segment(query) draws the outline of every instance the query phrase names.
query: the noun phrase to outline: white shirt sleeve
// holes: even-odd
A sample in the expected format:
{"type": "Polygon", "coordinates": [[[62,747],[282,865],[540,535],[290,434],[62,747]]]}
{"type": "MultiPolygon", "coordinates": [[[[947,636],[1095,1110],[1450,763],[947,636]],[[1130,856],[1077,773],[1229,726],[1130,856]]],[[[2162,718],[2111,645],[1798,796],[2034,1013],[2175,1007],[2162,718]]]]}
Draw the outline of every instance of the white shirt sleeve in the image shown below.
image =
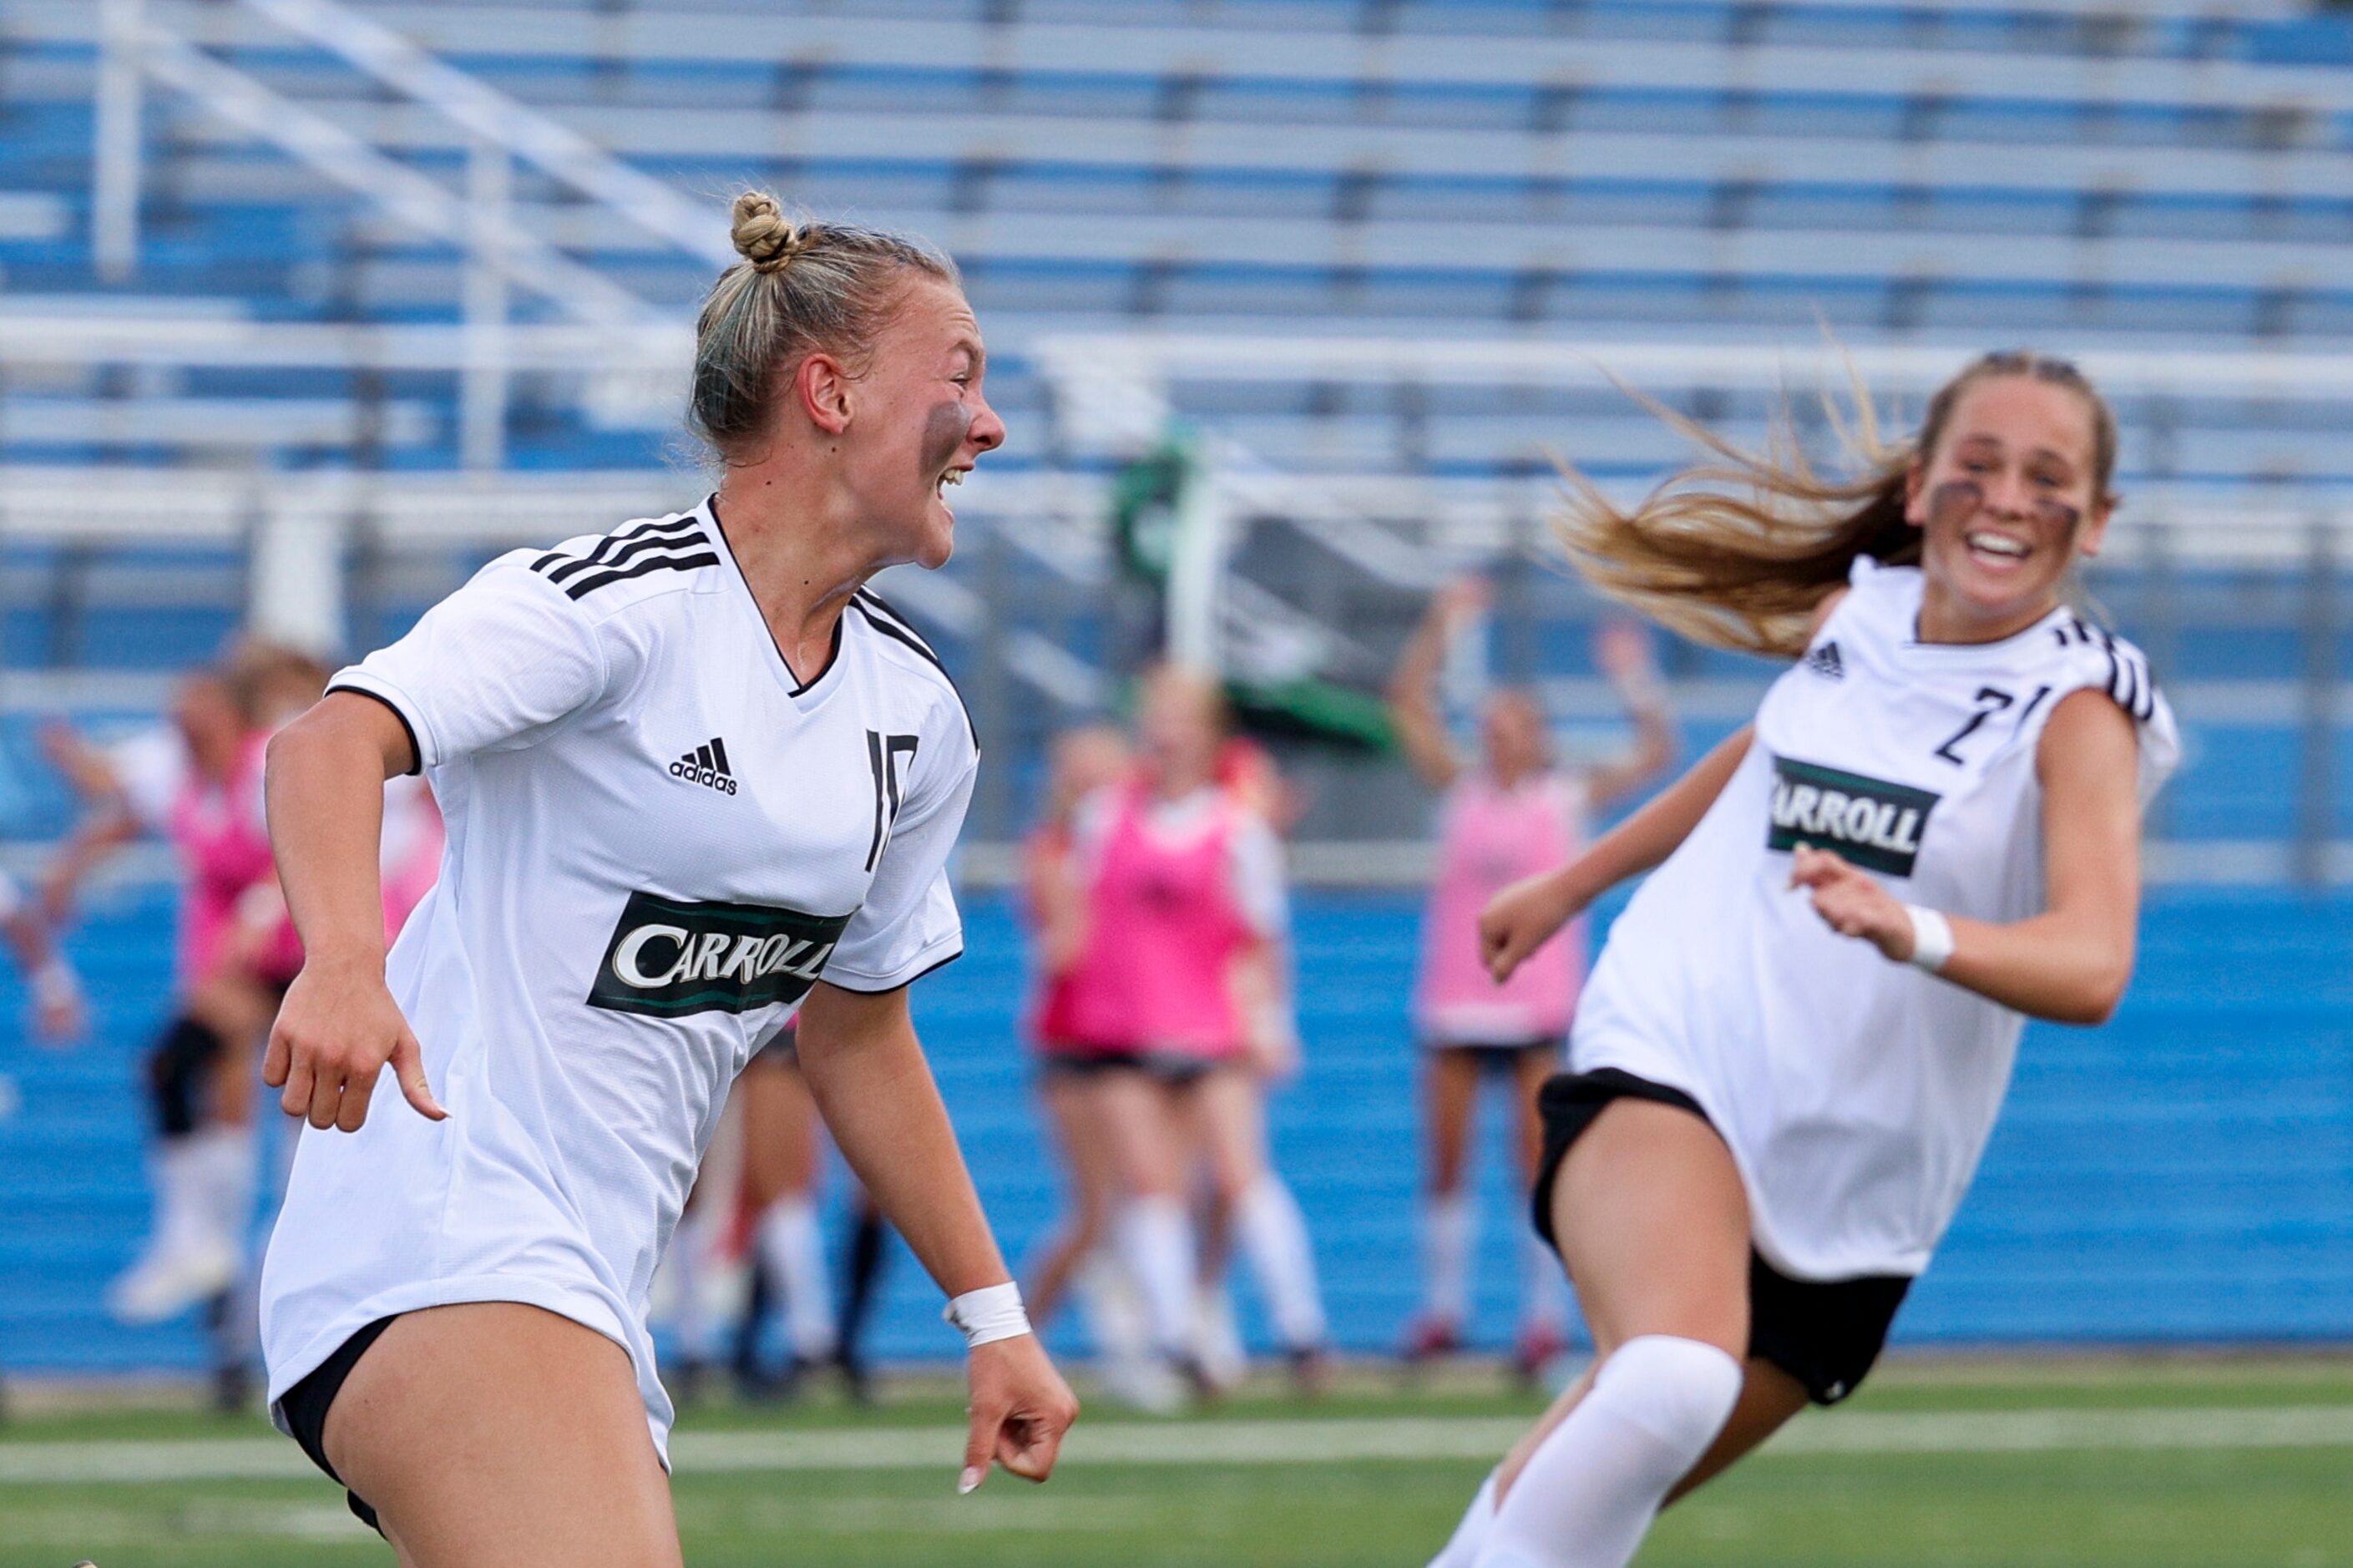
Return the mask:
{"type": "Polygon", "coordinates": [[[335,675],[328,689],[357,691],[386,703],[408,726],[421,766],[428,769],[470,752],[523,748],[603,693],[608,678],[605,656],[594,626],[561,587],[528,568],[534,553],[520,550],[494,561],[424,616],[405,637],[335,675]]]}
{"type": "Polygon", "coordinates": [[[1282,845],[1270,826],[1254,812],[1238,813],[1236,826],[1229,838],[1235,899],[1253,931],[1262,939],[1279,940],[1288,930],[1287,879],[1282,845]]]}
{"type": "Polygon", "coordinates": [[[896,989],[960,955],[963,950],[962,927],[945,868],[961,831],[976,774],[978,756],[960,706],[951,704],[932,731],[913,764],[909,795],[890,834],[863,904],[853,916],[823,971],[826,982],[852,992],[879,993],[896,989]]]}

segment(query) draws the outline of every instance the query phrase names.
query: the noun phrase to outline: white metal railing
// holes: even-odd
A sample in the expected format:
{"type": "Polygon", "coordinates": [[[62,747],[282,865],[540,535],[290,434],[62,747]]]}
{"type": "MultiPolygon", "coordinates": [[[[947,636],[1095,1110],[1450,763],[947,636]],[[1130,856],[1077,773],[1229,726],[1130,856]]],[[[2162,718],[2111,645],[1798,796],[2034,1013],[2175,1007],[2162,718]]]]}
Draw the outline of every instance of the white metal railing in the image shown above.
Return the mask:
{"type": "Polygon", "coordinates": [[[614,159],[589,140],[436,59],[390,28],[332,0],[238,0],[246,9],[438,111],[469,138],[465,186],[461,194],[384,153],[323,110],[291,100],[254,77],[226,65],[156,19],[184,13],[157,0],[101,0],[94,140],[93,243],[100,273],[120,279],[136,268],[142,163],[142,86],[151,79],[188,94],[216,116],[364,197],[400,226],[455,246],[464,257],[460,449],[467,468],[489,469],[502,463],[507,394],[515,362],[508,294],[516,287],[545,298],[567,316],[608,332],[674,321],[596,269],[576,263],[522,219],[513,195],[512,166],[519,160],[543,170],[621,219],[704,263],[726,264],[733,251],[701,208],[666,184],[614,159]]]}

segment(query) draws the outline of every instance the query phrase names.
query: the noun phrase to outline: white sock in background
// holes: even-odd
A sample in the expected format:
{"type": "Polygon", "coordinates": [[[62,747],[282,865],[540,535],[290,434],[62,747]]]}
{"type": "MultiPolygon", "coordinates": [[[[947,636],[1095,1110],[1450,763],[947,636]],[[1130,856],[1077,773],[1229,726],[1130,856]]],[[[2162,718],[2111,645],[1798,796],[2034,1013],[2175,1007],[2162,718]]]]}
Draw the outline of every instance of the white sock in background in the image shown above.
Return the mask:
{"type": "Polygon", "coordinates": [[[1493,1524],[1497,1510],[1495,1498],[1496,1474],[1489,1472],[1456,1529],[1438,1555],[1428,1564],[1428,1568],[1472,1568],[1493,1524]]]}
{"type": "Polygon", "coordinates": [[[1277,1331],[1289,1350],[1320,1348],[1325,1337],[1326,1322],[1312,1249],[1303,1216],[1289,1187],[1271,1173],[1260,1179],[1242,1198],[1235,1215],[1236,1237],[1254,1273],[1277,1331]]]}
{"type": "Polygon", "coordinates": [[[757,1244],[774,1286],[784,1303],[788,1339],[796,1356],[804,1361],[822,1361],[831,1356],[838,1342],[828,1274],[816,1205],[807,1194],[787,1194],[773,1202],[758,1224],[757,1244]]]}
{"type": "Polygon", "coordinates": [[[1165,1355],[1187,1354],[1192,1340],[1191,1316],[1196,1258],[1191,1225],[1182,1205],[1171,1197],[1135,1198],[1125,1205],[1114,1226],[1119,1249],[1143,1298],[1146,1322],[1155,1349],[1165,1355]]]}
{"type": "Polygon", "coordinates": [[[1739,1397],[1744,1373],[1740,1362],[1714,1345],[1676,1336],[1647,1335],[1630,1340],[1602,1363],[1590,1392],[1541,1444],[1501,1504],[1486,1544],[1474,1560],[1478,1568],[1620,1568],[1632,1558],[1668,1490],[1697,1462],[1721,1430],[1739,1397]]]}
{"type": "Polygon", "coordinates": [[[206,1152],[198,1132],[164,1138],[155,1146],[150,1175],[154,1194],[154,1226],[146,1250],[149,1256],[174,1254],[201,1247],[206,1235],[205,1182],[206,1152]]]}
{"type": "Polygon", "coordinates": [[[1219,1280],[1196,1282],[1193,1315],[1194,1329],[1193,1353],[1198,1369],[1213,1389],[1223,1392],[1238,1389],[1248,1375],[1248,1352],[1241,1340],[1230,1294],[1222,1277],[1219,1280]]]}
{"type": "Polygon", "coordinates": [[[1458,1327],[1467,1322],[1470,1262],[1476,1229],[1476,1209],[1467,1188],[1424,1197],[1422,1215],[1422,1235],[1425,1278],[1425,1312],[1431,1320],[1458,1327]]]}
{"type": "Polygon", "coordinates": [[[251,1127],[212,1124],[187,1136],[195,1221],[212,1244],[224,1247],[241,1258],[253,1227],[255,1201],[259,1180],[259,1152],[256,1134],[251,1127]]]}
{"type": "Polygon", "coordinates": [[[1552,1247],[1531,1231],[1523,1237],[1523,1292],[1521,1320],[1523,1331],[1542,1330],[1565,1337],[1568,1321],[1568,1292],[1565,1269],[1552,1247]]]}
{"type": "Polygon", "coordinates": [[[674,1321],[681,1354],[688,1363],[704,1363],[713,1358],[721,1316],[712,1310],[713,1275],[718,1262],[715,1254],[723,1204],[705,1202],[686,1215],[677,1226],[662,1266],[671,1276],[674,1321]]]}

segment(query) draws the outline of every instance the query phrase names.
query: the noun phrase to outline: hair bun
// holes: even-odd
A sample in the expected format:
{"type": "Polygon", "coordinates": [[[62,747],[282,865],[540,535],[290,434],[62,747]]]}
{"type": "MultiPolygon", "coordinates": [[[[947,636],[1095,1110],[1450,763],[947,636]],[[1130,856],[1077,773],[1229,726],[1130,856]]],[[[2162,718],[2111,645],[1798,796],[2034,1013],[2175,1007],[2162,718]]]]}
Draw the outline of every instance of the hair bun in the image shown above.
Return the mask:
{"type": "Polygon", "coordinates": [[[779,271],[815,243],[821,230],[813,223],[797,224],[786,216],[776,196],[765,191],[747,190],[733,201],[731,237],[735,248],[755,269],[765,274],[779,271]]]}

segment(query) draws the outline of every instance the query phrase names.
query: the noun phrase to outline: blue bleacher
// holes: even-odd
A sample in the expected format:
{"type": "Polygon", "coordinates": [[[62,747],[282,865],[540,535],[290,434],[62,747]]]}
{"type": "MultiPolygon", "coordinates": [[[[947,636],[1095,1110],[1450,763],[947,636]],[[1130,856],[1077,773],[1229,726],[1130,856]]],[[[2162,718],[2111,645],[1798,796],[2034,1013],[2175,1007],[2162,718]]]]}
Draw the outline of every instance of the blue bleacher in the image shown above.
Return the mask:
{"type": "MultiPolygon", "coordinates": [[[[1808,0],[896,0],[849,9],[881,26],[1005,26],[999,51],[836,47],[846,8],[671,0],[556,0],[531,10],[439,0],[396,17],[450,63],[700,197],[760,180],[825,214],[913,227],[957,245],[1018,444],[992,467],[1047,467],[1060,412],[1027,352],[1039,336],[1076,331],[1233,331],[1811,344],[1820,321],[1855,343],[2332,351],[2353,344],[2353,21],[2265,3],[1939,6],[1808,0]],[[1449,72],[1423,62],[1466,37],[1562,68],[1449,72]],[[1087,60],[1036,45],[1060,29],[1122,28],[1087,60]],[[1803,50],[1871,51],[1847,79],[1786,66],[1803,50]],[[2028,246],[2049,265],[2018,274],[1978,263],[2028,246]],[[1848,268],[1845,237],[1890,258],[1848,268]]],[[[2353,1335],[2353,1000],[2345,981],[2353,902],[2265,885],[2232,891],[2168,886],[2151,896],[2140,978],[2122,1016],[2098,1033],[2036,1027],[1976,1197],[1902,1325],[1912,1342],[2282,1339],[2353,1335]]],[[[147,102],[148,196],[137,278],[101,283],[90,254],[91,45],[58,23],[0,21],[0,313],[174,310],[273,322],[455,323],[462,258],[163,90],[147,102]]],[[[101,1009],[98,1039],[79,1054],[46,1053],[0,1026],[0,1173],[17,1220],[0,1233],[0,1363],[67,1369],[196,1364],[194,1329],[111,1330],[92,1305],[144,1226],[135,1060],[164,1003],[167,906],[153,889],[104,905],[73,941],[101,1009]]],[[[2312,594],[2295,570],[2192,566],[2093,574],[2189,716],[2189,761],[2152,821],[2164,852],[2287,856],[2309,827],[2353,841],[2353,725],[2298,709],[2292,682],[2324,653],[2353,673],[2342,582],[2312,594]]],[[[1299,940],[1309,1075],[1278,1104],[1274,1136],[1315,1226],[1344,1347],[1388,1347],[1411,1306],[1415,1136],[1403,1008],[1414,913],[1397,895],[1321,892],[1303,901],[1299,940]]],[[[442,473],[459,462],[459,395],[449,375],[214,369],[117,374],[12,378],[0,395],[0,464],[442,473]],[[369,453],[316,433],[362,411],[386,423],[369,453]]],[[[1676,457],[1675,442],[1602,391],[1202,380],[1171,388],[1177,415],[1300,470],[1481,479],[1544,473],[1555,445],[1603,481],[1642,483],[1676,457]]],[[[0,658],[13,674],[164,673],[214,653],[236,622],[241,549],[0,543],[0,658]]],[[[1013,1037],[1020,973],[1008,908],[975,900],[972,956],[924,988],[919,1008],[993,1213],[1015,1249],[1034,1241],[1054,1201],[1013,1037]]],[[[2123,398],[2125,490],[2192,485],[2215,506],[2337,504],[2353,487],[2352,399],[2123,398]]],[[[465,178],[466,134],[398,105],[332,56],[259,36],[217,56],[454,188],[465,178]]],[[[505,464],[516,473],[660,468],[671,434],[598,425],[559,376],[515,384],[505,464]]],[[[21,844],[63,832],[73,807],[37,754],[32,703],[0,711],[0,837],[21,844]]],[[[709,270],[621,223],[596,223],[572,253],[665,310],[691,310],[709,270]]],[[[453,550],[419,578],[353,576],[350,636],[363,647],[391,639],[484,552],[453,550]]],[[[1588,679],[1591,604],[1546,578],[1521,677],[1588,679]]],[[[989,738],[999,837],[1035,795],[1046,705],[1014,702],[989,738]]],[[[1500,1343],[1514,1289],[1519,1198],[1493,1163],[1478,1335],[1500,1343]]],[[[1011,601],[1091,663],[1117,633],[1094,588],[1055,580],[1011,601]]],[[[887,1355],[944,1349],[924,1289],[902,1267],[882,1339],[887,1355]]],[[[1736,697],[1765,679],[1758,661],[1673,648],[1677,680],[1736,697]]],[[[1711,392],[1702,417],[1754,438],[1767,411],[1761,395],[1711,392]]],[[[568,192],[524,168],[516,193],[534,219],[565,220],[568,192]]],[[[1687,755],[1729,729],[1734,700],[1683,724],[1687,755]]],[[[981,646],[942,630],[934,640],[963,678],[981,646]]],[[[517,294],[518,319],[551,319],[547,302],[517,294]]]]}
{"type": "MultiPolygon", "coordinates": [[[[2028,1032],[2010,1103],[1968,1205],[1898,1327],[1900,1344],[2337,1339],[2353,1335],[2353,979],[2339,962],[2353,936],[2353,900],[2175,890],[2150,898],[2137,981],[2116,1021],[2097,1032],[2037,1026],[2028,1032]]],[[[111,1327],[94,1308],[100,1289],[138,1247],[147,1222],[136,1061],[168,1001],[168,900],[153,892],[101,909],[73,940],[100,1020],[91,1045],[58,1053],[0,1033],[0,1080],[14,1113],[0,1119],[0,1187],[11,1194],[12,1224],[0,1233],[0,1363],[24,1369],[197,1366],[203,1344],[193,1322],[136,1331],[111,1327]]],[[[1399,896],[1324,894],[1303,900],[1297,928],[1306,1072],[1276,1100],[1276,1154],[1309,1214],[1341,1347],[1371,1353],[1395,1345],[1418,1289],[1410,1227],[1419,1180],[1411,1049],[1405,1008],[1417,910],[1399,896]]],[[[1037,1241],[1056,1213],[1055,1183],[1017,1032],[1022,982],[1020,942],[1008,905],[984,897],[968,907],[968,956],[917,990],[919,1021],[989,1210],[1013,1256],[1037,1241]]],[[[1479,1173],[1484,1215],[1474,1342],[1501,1347],[1511,1331],[1524,1203],[1498,1152],[1479,1173]]],[[[946,1350],[929,1289],[902,1254],[876,1345],[889,1358],[937,1357],[946,1350]]],[[[21,991],[0,981],[0,1017],[16,1017],[21,991]]]]}

